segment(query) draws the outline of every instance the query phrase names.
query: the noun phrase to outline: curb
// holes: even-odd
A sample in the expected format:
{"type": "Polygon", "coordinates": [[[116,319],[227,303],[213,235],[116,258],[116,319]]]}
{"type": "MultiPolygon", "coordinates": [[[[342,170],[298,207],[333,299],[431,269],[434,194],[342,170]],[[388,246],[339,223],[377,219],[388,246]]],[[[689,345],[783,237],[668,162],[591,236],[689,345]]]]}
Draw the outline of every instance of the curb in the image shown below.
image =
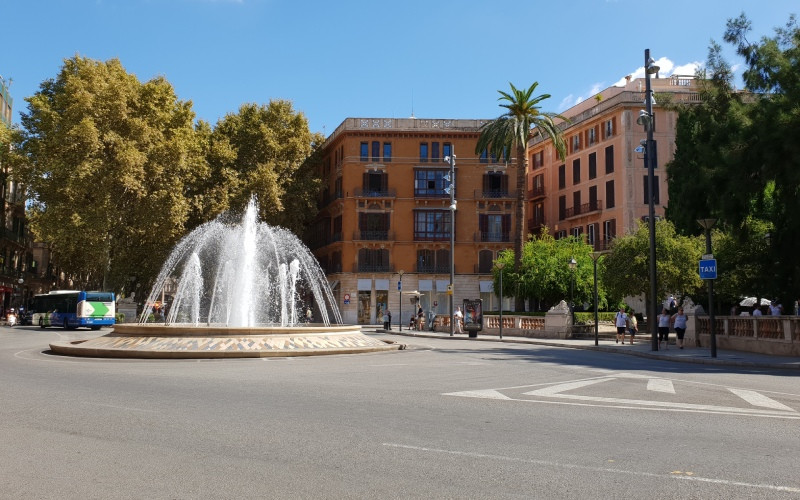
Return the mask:
{"type": "Polygon", "coordinates": [[[745,368],[761,368],[800,371],[800,364],[794,365],[745,361],[738,361],[709,358],[680,358],[645,352],[616,348],[612,346],[574,345],[527,338],[512,337],[503,339],[484,337],[472,337],[437,335],[422,333],[409,333],[392,330],[377,329],[376,333],[399,335],[409,337],[446,339],[507,343],[528,344],[596,351],[630,355],[644,358],[683,363],[738,367],[745,368]]]}

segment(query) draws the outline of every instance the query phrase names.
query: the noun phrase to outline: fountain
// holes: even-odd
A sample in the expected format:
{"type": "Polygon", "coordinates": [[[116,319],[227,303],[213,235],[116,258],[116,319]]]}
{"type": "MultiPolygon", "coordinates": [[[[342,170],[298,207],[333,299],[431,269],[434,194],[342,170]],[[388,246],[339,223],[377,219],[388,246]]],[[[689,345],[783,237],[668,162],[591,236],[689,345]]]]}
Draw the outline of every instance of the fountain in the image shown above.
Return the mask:
{"type": "Polygon", "coordinates": [[[256,201],[252,198],[240,221],[227,213],[197,228],[179,242],[163,265],[137,324],[117,324],[111,334],[83,341],[51,343],[52,350],[59,353],[88,356],[192,358],[288,356],[364,352],[401,348],[362,334],[358,326],[342,325],[342,318],[323,271],[307,247],[293,234],[287,230],[258,221],[256,201]],[[173,282],[178,284],[173,299],[160,323],[153,322],[154,306],[163,295],[166,287],[173,282]],[[320,322],[309,323],[306,314],[307,309],[320,322]]]}

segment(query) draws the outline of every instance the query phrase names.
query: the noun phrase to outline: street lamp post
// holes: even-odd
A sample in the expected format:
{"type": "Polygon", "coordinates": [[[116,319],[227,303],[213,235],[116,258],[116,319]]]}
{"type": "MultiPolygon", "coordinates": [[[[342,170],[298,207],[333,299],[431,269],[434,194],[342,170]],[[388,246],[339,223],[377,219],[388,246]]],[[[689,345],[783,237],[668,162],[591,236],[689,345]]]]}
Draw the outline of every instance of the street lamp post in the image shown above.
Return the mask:
{"type": "Polygon", "coordinates": [[[647,134],[645,150],[645,157],[648,175],[648,210],[649,248],[649,263],[650,293],[651,301],[648,316],[648,322],[651,332],[651,350],[658,351],[657,308],[657,290],[655,224],[654,187],[654,170],[656,161],[653,144],[654,117],[652,109],[653,99],[650,79],[650,75],[658,72],[660,68],[650,56],[650,49],[644,49],[646,89],[645,104],[646,109],[640,113],[637,123],[643,125],[647,134]]]}
{"type": "Polygon", "coordinates": [[[399,290],[399,312],[398,331],[402,331],[403,318],[402,313],[402,279],[404,272],[401,268],[398,272],[399,276],[399,282],[398,286],[399,290]]]}
{"type": "Polygon", "coordinates": [[[577,263],[573,256],[571,257],[568,263],[568,265],[571,271],[570,294],[570,310],[571,316],[572,326],[573,328],[575,323],[574,310],[574,292],[575,274],[575,270],[577,266],[577,263]]]}
{"type": "MultiPolygon", "coordinates": [[[[714,293],[713,288],[713,279],[707,279],[709,299],[710,340],[711,358],[717,358],[716,333],[715,316],[713,304],[713,297],[714,293]]],[[[697,220],[698,224],[704,228],[706,248],[706,256],[703,258],[711,258],[712,253],[711,230],[716,223],[716,219],[710,218],[697,220]]]]}
{"type": "Polygon", "coordinates": [[[496,261],[495,266],[499,271],[499,287],[500,291],[499,298],[499,339],[502,340],[503,320],[503,268],[505,267],[505,263],[500,261],[496,261]]]}
{"type": "Polygon", "coordinates": [[[454,335],[455,328],[454,305],[454,280],[455,274],[454,270],[455,222],[456,207],[455,192],[455,172],[454,172],[456,156],[453,149],[450,156],[446,156],[444,160],[449,163],[449,173],[445,178],[450,184],[444,191],[450,195],[450,281],[450,287],[448,291],[449,295],[450,319],[450,336],[454,335]]]}
{"type": "Polygon", "coordinates": [[[595,346],[599,346],[599,338],[598,303],[597,267],[597,262],[600,257],[609,252],[605,251],[597,251],[589,253],[593,260],[594,282],[594,334],[595,346]]]}

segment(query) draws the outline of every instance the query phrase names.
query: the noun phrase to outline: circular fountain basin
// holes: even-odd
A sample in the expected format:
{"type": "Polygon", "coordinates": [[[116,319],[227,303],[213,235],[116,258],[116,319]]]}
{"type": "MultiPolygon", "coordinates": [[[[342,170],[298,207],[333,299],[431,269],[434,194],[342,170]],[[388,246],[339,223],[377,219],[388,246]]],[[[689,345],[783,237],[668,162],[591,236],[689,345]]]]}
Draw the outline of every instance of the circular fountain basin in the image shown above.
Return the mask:
{"type": "Polygon", "coordinates": [[[381,341],[363,334],[358,326],[338,325],[327,326],[314,324],[296,327],[253,327],[197,326],[186,324],[118,324],[110,334],[86,340],[54,342],[50,344],[51,350],[59,354],[90,357],[192,359],[209,358],[281,357],[360,353],[403,349],[403,345],[381,341]]]}

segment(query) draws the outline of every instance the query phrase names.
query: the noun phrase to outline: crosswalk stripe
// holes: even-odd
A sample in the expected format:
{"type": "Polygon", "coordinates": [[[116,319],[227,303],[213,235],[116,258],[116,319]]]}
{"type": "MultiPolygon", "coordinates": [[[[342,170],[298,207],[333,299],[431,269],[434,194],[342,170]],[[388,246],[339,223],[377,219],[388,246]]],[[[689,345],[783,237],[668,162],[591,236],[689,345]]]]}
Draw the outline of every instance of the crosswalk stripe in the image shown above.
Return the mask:
{"type": "Polygon", "coordinates": [[[731,392],[743,399],[752,405],[761,407],[795,412],[795,410],[758,392],[754,391],[740,389],[728,388],[731,392]]]}
{"type": "Polygon", "coordinates": [[[551,386],[541,389],[524,393],[527,395],[550,396],[555,396],[562,392],[579,388],[607,381],[615,380],[615,378],[600,378],[596,379],[584,380],[559,384],[551,386]]]}
{"type": "Polygon", "coordinates": [[[674,386],[671,380],[665,379],[648,379],[647,390],[651,391],[675,394],[674,386]]]}

